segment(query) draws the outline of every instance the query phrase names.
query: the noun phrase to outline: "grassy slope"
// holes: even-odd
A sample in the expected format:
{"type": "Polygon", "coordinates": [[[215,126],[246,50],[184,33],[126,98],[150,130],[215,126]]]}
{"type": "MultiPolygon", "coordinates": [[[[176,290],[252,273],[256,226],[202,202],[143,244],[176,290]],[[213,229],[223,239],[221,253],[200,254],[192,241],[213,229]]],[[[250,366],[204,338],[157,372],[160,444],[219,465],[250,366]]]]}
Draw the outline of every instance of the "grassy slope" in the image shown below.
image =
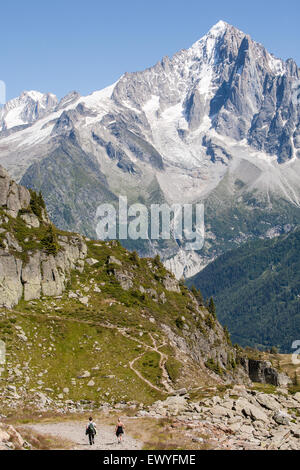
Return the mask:
{"type": "Polygon", "coordinates": [[[159,364],[160,355],[153,350],[153,337],[160,350],[168,356],[166,367],[175,388],[197,385],[213,381],[206,372],[170,344],[161,329],[161,324],[168,325],[179,337],[183,332],[175,325],[178,317],[184,316],[186,325],[193,331],[199,323],[200,319],[195,317],[195,311],[186,287],[181,286],[181,293],[167,292],[161,281],[167,272],[161,264],[149,259],[139,259],[128,252],[116,242],[88,242],[89,256],[99,261],[91,267],[87,263],[83,273],[73,272],[65,293],[59,298],[49,298],[28,302],[22,300],[13,311],[0,310],[0,339],[5,341],[7,348],[7,365],[0,381],[0,391],[9,383],[15,384],[18,390],[27,394],[29,404],[35,391],[40,391],[55,399],[68,387],[69,392],[64,394],[64,400],[92,400],[95,404],[135,400],[146,404],[167,396],[161,381],[162,372],[159,364]],[[111,254],[122,262],[122,269],[134,273],[132,290],[124,291],[116,280],[112,270],[121,268],[107,262],[111,254]],[[148,294],[141,294],[139,286],[155,289],[158,294],[165,293],[167,302],[156,301],[148,294]],[[130,363],[140,356],[133,366],[158,389],[150,387],[130,368],[130,363]],[[69,298],[71,293],[77,292],[80,297],[89,296],[88,306],[84,305],[77,298],[69,298]],[[92,374],[87,378],[77,378],[86,370],[92,374]],[[28,339],[25,343],[17,334],[24,332],[28,339]],[[88,385],[92,379],[94,386],[88,385]]]}

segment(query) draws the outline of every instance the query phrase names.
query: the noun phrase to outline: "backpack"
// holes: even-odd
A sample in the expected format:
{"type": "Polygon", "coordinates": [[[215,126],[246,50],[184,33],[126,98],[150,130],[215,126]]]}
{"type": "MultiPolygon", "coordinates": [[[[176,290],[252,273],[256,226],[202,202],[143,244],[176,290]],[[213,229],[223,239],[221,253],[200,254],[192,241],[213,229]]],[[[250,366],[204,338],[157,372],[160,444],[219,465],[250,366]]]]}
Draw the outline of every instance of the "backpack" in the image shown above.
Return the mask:
{"type": "Polygon", "coordinates": [[[96,431],[94,426],[93,423],[89,423],[88,428],[87,426],[86,434],[91,434],[96,435],[96,431]]]}

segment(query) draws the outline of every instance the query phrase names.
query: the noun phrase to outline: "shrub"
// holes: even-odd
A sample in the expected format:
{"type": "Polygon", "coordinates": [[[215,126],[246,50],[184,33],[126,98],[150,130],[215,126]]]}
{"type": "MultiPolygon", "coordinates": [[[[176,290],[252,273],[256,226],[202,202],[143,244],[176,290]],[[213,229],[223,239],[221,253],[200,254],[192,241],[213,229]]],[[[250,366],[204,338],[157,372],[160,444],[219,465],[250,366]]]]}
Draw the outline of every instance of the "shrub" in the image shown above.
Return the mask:
{"type": "Polygon", "coordinates": [[[217,374],[221,376],[223,375],[223,372],[218,361],[216,363],[215,360],[213,358],[209,358],[206,362],[205,365],[206,367],[217,374]]]}
{"type": "Polygon", "coordinates": [[[59,246],[55,227],[51,224],[47,230],[47,231],[44,237],[41,241],[43,247],[46,252],[55,256],[58,252],[59,250],[59,246]]]}
{"type": "Polygon", "coordinates": [[[42,216],[42,210],[46,208],[45,203],[42,195],[40,191],[38,194],[33,190],[30,190],[31,199],[30,202],[30,207],[32,212],[33,212],[40,220],[42,216]]]}
{"type": "Polygon", "coordinates": [[[182,329],[184,325],[184,322],[181,317],[177,317],[175,321],[175,323],[177,327],[177,328],[182,329]]]}
{"type": "Polygon", "coordinates": [[[178,361],[175,359],[171,357],[172,358],[169,358],[165,364],[166,369],[169,376],[172,382],[175,383],[178,378],[179,378],[182,367],[182,364],[178,361]]]}
{"type": "Polygon", "coordinates": [[[160,267],[162,266],[161,260],[159,254],[158,254],[154,257],[153,261],[155,266],[160,267]]]}
{"type": "Polygon", "coordinates": [[[211,297],[208,305],[208,310],[215,318],[216,316],[216,309],[215,304],[213,298],[214,297],[211,297]]]}
{"type": "Polygon", "coordinates": [[[224,326],[224,334],[228,345],[231,346],[232,346],[232,343],[229,331],[228,330],[227,326],[224,326]]]}
{"type": "Polygon", "coordinates": [[[135,251],[133,251],[130,255],[130,260],[135,264],[138,266],[139,266],[140,262],[140,260],[137,252],[135,251]]]}
{"type": "Polygon", "coordinates": [[[200,289],[197,290],[195,286],[193,285],[191,289],[192,294],[193,294],[197,301],[200,307],[204,305],[204,301],[203,296],[200,289]]]}
{"type": "Polygon", "coordinates": [[[215,326],[215,320],[213,316],[209,314],[208,313],[205,319],[205,322],[208,327],[213,329],[215,326]]]}

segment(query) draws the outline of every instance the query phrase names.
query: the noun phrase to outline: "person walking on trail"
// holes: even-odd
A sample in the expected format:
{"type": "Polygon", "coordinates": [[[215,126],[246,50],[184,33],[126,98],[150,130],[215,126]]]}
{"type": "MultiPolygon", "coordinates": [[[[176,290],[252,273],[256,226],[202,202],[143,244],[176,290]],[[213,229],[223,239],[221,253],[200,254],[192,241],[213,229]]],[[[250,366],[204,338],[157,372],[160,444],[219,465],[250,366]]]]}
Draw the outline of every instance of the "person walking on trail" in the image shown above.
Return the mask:
{"type": "Polygon", "coordinates": [[[122,439],[124,434],[125,426],[122,422],[120,418],[119,417],[116,427],[116,434],[118,441],[118,443],[122,443],[122,439]]]}
{"type": "Polygon", "coordinates": [[[96,425],[93,421],[93,418],[91,417],[90,416],[88,424],[86,427],[86,435],[88,435],[89,439],[90,446],[91,445],[95,444],[95,436],[97,433],[96,425]]]}

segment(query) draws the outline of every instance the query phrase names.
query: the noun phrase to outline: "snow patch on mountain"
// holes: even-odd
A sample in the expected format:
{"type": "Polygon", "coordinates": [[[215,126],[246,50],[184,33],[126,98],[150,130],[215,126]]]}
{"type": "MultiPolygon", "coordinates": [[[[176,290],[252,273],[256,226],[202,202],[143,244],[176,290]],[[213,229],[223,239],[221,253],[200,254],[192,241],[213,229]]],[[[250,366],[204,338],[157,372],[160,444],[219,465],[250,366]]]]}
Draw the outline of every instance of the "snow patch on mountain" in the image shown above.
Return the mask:
{"type": "Polygon", "coordinates": [[[0,130],[6,130],[17,126],[21,126],[26,124],[30,124],[53,111],[58,103],[57,97],[49,92],[44,94],[37,91],[24,91],[20,96],[7,102],[0,111],[0,130]]]}

